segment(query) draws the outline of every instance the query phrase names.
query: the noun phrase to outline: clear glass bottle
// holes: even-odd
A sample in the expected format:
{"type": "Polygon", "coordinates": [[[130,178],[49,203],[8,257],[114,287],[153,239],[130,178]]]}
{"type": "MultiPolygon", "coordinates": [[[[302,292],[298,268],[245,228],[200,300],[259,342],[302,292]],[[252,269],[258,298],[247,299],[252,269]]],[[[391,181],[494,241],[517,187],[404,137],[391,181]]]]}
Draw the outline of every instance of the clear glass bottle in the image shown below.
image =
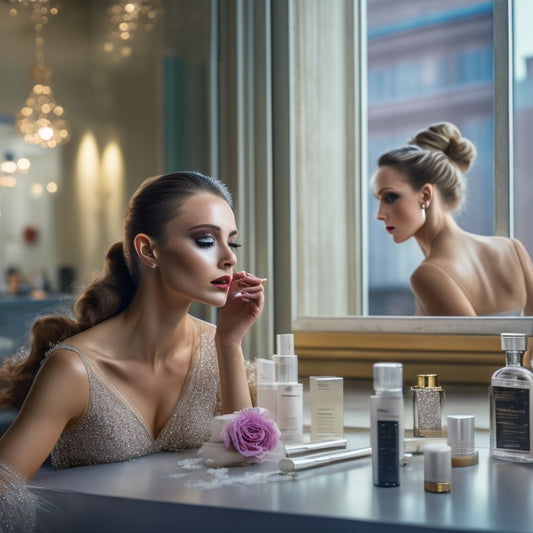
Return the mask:
{"type": "Polygon", "coordinates": [[[526,338],[525,334],[507,333],[501,333],[501,347],[506,353],[506,366],[496,371],[491,378],[490,393],[490,415],[491,419],[490,436],[490,450],[493,457],[516,462],[533,462],[532,446],[533,442],[533,410],[532,406],[533,372],[522,366],[523,358],[526,347],[526,338]]]}
{"type": "Polygon", "coordinates": [[[445,402],[445,390],[439,385],[437,374],[419,374],[417,377],[417,385],[411,387],[413,399],[413,433],[415,437],[442,437],[446,436],[446,431],[443,414],[445,402]]]}

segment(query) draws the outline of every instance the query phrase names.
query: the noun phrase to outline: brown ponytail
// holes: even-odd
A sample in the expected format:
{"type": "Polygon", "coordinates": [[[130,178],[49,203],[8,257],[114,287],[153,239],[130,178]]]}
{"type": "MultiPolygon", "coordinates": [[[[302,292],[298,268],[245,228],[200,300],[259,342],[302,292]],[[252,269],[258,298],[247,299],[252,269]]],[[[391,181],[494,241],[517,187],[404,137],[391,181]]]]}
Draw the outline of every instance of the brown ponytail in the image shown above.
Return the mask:
{"type": "Polygon", "coordinates": [[[136,284],[131,277],[125,263],[122,243],[116,243],[108,250],[102,275],[91,283],[79,296],[74,303],[74,320],[68,317],[51,315],[38,318],[33,322],[30,332],[29,351],[22,350],[13,356],[6,359],[0,367],[0,409],[11,405],[17,408],[21,406],[32,384],[46,353],[52,346],[117,314],[126,308],[133,298],[136,288],[136,284]]]}

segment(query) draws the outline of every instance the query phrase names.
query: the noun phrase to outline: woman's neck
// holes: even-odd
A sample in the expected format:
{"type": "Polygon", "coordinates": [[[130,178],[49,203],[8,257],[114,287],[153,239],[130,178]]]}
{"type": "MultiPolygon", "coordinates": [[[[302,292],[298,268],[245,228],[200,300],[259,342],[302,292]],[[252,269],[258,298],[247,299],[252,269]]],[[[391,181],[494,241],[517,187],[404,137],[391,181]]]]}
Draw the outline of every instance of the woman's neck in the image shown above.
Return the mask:
{"type": "Polygon", "coordinates": [[[415,234],[415,238],[424,255],[425,259],[429,257],[433,248],[444,236],[462,232],[450,213],[440,209],[436,209],[427,213],[426,217],[426,221],[422,228],[415,234]]]}
{"type": "Polygon", "coordinates": [[[191,318],[188,314],[192,302],[170,302],[168,298],[163,298],[154,291],[140,286],[133,300],[126,310],[118,318],[121,323],[119,327],[125,335],[127,345],[126,352],[136,359],[142,359],[152,364],[172,356],[183,349],[193,345],[196,331],[191,318]]]}

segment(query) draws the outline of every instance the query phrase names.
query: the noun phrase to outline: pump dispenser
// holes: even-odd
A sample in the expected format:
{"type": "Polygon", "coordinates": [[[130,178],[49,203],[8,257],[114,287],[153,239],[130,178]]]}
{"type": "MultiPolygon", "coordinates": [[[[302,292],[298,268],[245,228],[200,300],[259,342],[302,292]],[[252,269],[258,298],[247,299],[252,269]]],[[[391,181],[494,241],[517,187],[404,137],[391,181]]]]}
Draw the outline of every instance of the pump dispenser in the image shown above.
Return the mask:
{"type": "Polygon", "coordinates": [[[375,363],[373,367],[374,387],[375,393],[371,398],[371,435],[373,478],[375,486],[388,487],[399,486],[399,467],[404,454],[403,394],[403,367],[401,363],[375,363]]]}
{"type": "Polygon", "coordinates": [[[298,360],[294,352],[294,339],[293,334],[277,334],[277,352],[273,357],[275,365],[276,385],[277,392],[276,397],[276,421],[281,434],[281,442],[286,443],[297,443],[303,441],[303,385],[298,382],[298,360]]]}
{"type": "Polygon", "coordinates": [[[501,333],[501,347],[506,353],[506,366],[496,371],[491,378],[490,393],[491,422],[490,439],[491,456],[501,459],[519,462],[533,462],[533,409],[532,402],[533,380],[533,372],[522,366],[524,354],[526,350],[526,335],[517,333],[501,333]]]}

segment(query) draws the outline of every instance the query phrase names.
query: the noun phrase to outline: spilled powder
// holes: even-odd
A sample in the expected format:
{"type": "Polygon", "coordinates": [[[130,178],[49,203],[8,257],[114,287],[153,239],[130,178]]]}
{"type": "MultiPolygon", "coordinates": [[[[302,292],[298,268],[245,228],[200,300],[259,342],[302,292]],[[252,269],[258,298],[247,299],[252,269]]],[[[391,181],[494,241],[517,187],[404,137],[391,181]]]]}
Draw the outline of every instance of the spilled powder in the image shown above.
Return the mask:
{"type": "Polygon", "coordinates": [[[278,468],[270,468],[266,465],[253,465],[254,471],[246,470],[241,470],[241,467],[223,468],[210,468],[205,465],[202,458],[187,458],[177,462],[178,467],[187,472],[178,472],[167,475],[172,479],[178,479],[186,476],[185,486],[193,488],[210,490],[222,487],[241,485],[253,485],[284,481],[289,481],[291,477],[280,475],[278,468]],[[259,466],[264,468],[255,470],[259,466]]]}

